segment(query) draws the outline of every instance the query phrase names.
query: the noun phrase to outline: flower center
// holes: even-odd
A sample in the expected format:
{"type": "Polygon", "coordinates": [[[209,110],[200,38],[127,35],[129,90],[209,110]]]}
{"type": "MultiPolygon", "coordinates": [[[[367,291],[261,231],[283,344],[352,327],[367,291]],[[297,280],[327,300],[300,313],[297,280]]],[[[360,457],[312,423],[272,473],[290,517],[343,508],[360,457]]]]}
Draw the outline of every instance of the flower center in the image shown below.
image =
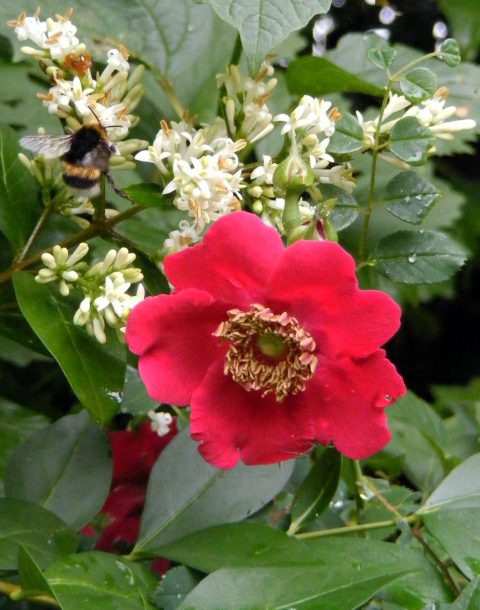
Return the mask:
{"type": "Polygon", "coordinates": [[[315,355],[316,345],[314,339],[299,323],[297,319],[284,312],[278,315],[274,314],[270,309],[255,303],[248,312],[234,309],[228,311],[228,320],[222,322],[213,334],[225,340],[230,346],[225,358],[224,373],[229,375],[248,390],[260,390],[263,396],[271,392],[275,393],[277,401],[281,402],[289,395],[303,391],[314,373],[317,365],[317,359],[315,355]]]}

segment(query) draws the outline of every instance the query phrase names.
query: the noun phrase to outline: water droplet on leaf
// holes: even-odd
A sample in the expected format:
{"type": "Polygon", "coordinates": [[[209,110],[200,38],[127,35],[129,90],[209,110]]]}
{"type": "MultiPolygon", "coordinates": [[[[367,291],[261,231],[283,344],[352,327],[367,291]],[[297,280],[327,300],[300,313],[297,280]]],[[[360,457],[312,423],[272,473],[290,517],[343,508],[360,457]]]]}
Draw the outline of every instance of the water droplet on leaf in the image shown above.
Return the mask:
{"type": "Polygon", "coordinates": [[[416,262],[417,258],[417,257],[416,253],[413,253],[409,255],[407,261],[412,264],[416,262]]]}

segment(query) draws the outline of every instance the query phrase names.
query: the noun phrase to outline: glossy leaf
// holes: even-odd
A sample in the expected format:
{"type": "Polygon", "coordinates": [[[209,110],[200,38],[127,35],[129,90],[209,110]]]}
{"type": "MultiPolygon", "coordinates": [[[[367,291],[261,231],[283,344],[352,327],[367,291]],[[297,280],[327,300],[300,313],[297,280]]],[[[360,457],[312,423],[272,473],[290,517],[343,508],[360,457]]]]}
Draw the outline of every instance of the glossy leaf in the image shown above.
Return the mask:
{"type": "Polygon", "coordinates": [[[191,570],[183,566],[179,566],[168,570],[152,597],[152,602],[159,608],[163,610],[175,610],[187,595],[198,583],[200,579],[198,575],[191,570]]]}
{"type": "Polygon", "coordinates": [[[78,610],[83,607],[92,610],[153,610],[154,606],[148,601],[155,588],[157,581],[153,575],[148,569],[130,562],[125,562],[119,557],[113,554],[98,552],[85,552],[59,560],[49,567],[44,574],[62,610],[78,610]]]}
{"type": "Polygon", "coordinates": [[[359,206],[353,195],[334,185],[326,184],[321,186],[321,190],[325,200],[332,199],[336,200],[335,206],[328,214],[328,219],[336,231],[341,231],[351,225],[357,218],[359,214],[359,206]]]}
{"type": "Polygon", "coordinates": [[[16,569],[18,552],[21,545],[30,552],[41,567],[48,565],[60,556],[74,552],[78,543],[78,537],[62,520],[48,510],[27,501],[8,498],[0,498],[0,569],[9,570],[16,569]]]}
{"type": "Polygon", "coordinates": [[[152,553],[162,545],[195,531],[215,524],[241,520],[258,510],[273,498],[275,494],[282,490],[291,475],[293,468],[293,461],[267,466],[248,467],[242,464],[231,470],[219,470],[207,463],[198,453],[197,444],[190,438],[189,429],[185,429],[164,450],[155,464],[150,477],[139,537],[133,555],[140,555],[146,552],[152,553]]]}
{"type": "Polygon", "coordinates": [[[309,473],[296,492],[292,506],[291,513],[292,522],[289,531],[290,533],[294,533],[306,524],[319,516],[326,510],[336,491],[339,482],[341,463],[341,455],[336,449],[327,447],[317,456],[313,465],[309,473]]]}
{"type": "Polygon", "coordinates": [[[403,161],[415,165],[420,165],[425,163],[427,159],[427,153],[431,147],[434,140],[433,136],[428,128],[423,126],[416,117],[406,117],[399,120],[394,126],[390,134],[389,149],[393,154],[403,161]]]}
{"type": "Polygon", "coordinates": [[[15,132],[9,127],[0,127],[0,229],[15,249],[20,250],[24,246],[34,227],[39,214],[39,207],[37,202],[35,184],[32,176],[18,159],[18,138],[15,132]]]}
{"type": "Polygon", "coordinates": [[[399,173],[386,185],[382,200],[387,210],[395,216],[406,222],[414,224],[419,224],[428,213],[433,206],[440,195],[439,191],[435,187],[416,172],[412,170],[407,170],[399,173]]]}
{"type": "Polygon", "coordinates": [[[123,389],[125,370],[125,348],[114,339],[109,346],[102,346],[84,330],[73,324],[74,309],[66,298],[59,294],[57,286],[50,284],[40,284],[35,281],[33,275],[27,272],[19,272],[14,275],[14,283],[18,301],[23,314],[40,339],[58,362],[81,403],[99,423],[106,424],[118,410],[123,389]]]}
{"type": "Polygon", "coordinates": [[[478,474],[480,471],[480,453],[477,453],[466,460],[454,469],[429,497],[424,506],[421,512],[430,512],[442,508],[453,508],[457,509],[476,508],[480,508],[480,478],[478,474]]]}
{"type": "Polygon", "coordinates": [[[138,370],[133,367],[128,365],[126,371],[125,385],[122,403],[120,411],[129,413],[133,415],[146,415],[150,409],[154,409],[158,406],[158,402],[154,401],[148,394],[144,385],[139,375],[138,370]]]}
{"type": "Polygon", "coordinates": [[[139,183],[127,187],[123,190],[131,196],[135,203],[147,207],[153,207],[160,208],[168,206],[171,202],[171,198],[163,195],[163,188],[161,185],[154,183],[139,183]]]}
{"type": "Polygon", "coordinates": [[[249,67],[252,76],[257,75],[266,54],[270,52],[293,32],[302,28],[316,15],[328,12],[332,0],[303,0],[299,2],[295,0],[271,0],[267,3],[260,0],[202,0],[209,4],[222,20],[232,26],[239,32],[243,48],[249,67]]]}
{"type": "Polygon", "coordinates": [[[336,123],[335,132],[330,141],[328,148],[328,152],[335,154],[349,154],[361,150],[364,146],[363,130],[355,117],[348,113],[344,113],[341,119],[336,123]]]}
{"type": "Polygon", "coordinates": [[[438,81],[435,73],[427,68],[421,67],[413,69],[406,73],[404,77],[400,81],[400,89],[405,97],[415,105],[432,97],[436,90],[438,81]]]}
{"type": "Polygon", "coordinates": [[[442,44],[440,48],[440,58],[450,67],[455,67],[461,62],[461,58],[460,49],[457,41],[452,38],[447,38],[442,44]]]}
{"type": "Polygon", "coordinates": [[[7,460],[16,447],[32,434],[46,427],[49,423],[46,417],[16,404],[0,398],[0,479],[3,478],[4,470],[7,460]]]}
{"type": "Polygon", "coordinates": [[[378,67],[384,70],[388,69],[388,68],[394,59],[396,54],[396,52],[394,48],[388,45],[382,48],[375,48],[369,49],[367,55],[368,59],[378,67]]]}
{"type": "Polygon", "coordinates": [[[109,492],[113,467],[107,433],[91,421],[87,413],[84,411],[76,415],[65,416],[47,428],[36,433],[19,446],[8,463],[5,481],[5,491],[7,496],[31,501],[53,512],[66,523],[77,530],[87,524],[100,510],[109,492]]]}
{"type": "Polygon", "coordinates": [[[393,281],[409,284],[429,284],[444,281],[451,277],[464,263],[466,259],[466,252],[461,246],[446,234],[434,231],[415,232],[411,231],[398,231],[380,240],[372,253],[370,258],[376,262],[375,269],[393,281]]]}
{"type": "Polygon", "coordinates": [[[377,85],[359,77],[324,57],[305,56],[294,60],[289,65],[287,71],[287,84],[292,93],[316,96],[334,92],[345,93],[360,93],[380,97],[384,96],[384,90],[377,85]]]}
{"type": "Polygon", "coordinates": [[[29,596],[46,594],[53,597],[53,593],[39,566],[35,560],[25,547],[20,546],[18,556],[18,570],[20,578],[20,583],[22,588],[29,596]]]}

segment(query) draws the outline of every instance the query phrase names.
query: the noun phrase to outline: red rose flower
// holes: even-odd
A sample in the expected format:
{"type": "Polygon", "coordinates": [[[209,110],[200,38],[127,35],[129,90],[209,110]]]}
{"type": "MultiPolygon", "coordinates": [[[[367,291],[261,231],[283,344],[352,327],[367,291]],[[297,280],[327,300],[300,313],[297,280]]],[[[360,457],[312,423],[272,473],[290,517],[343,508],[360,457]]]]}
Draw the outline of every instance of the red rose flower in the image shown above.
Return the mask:
{"type": "Polygon", "coordinates": [[[266,464],[292,458],[308,450],[314,442],[333,443],[345,456],[362,459],[382,448],[390,439],[384,408],[406,392],[403,381],[380,348],[399,328],[400,310],[397,304],[383,292],[358,289],[353,258],[334,242],[300,241],[285,249],[278,233],[252,214],[237,211],[221,219],[208,230],[202,243],[165,258],[165,272],[174,289],[173,294],[147,298],[133,309],[128,321],[126,335],[129,348],[139,356],[139,371],[150,395],[157,401],[191,407],[191,432],[205,460],[220,468],[232,468],[240,458],[247,464],[266,464]]]}

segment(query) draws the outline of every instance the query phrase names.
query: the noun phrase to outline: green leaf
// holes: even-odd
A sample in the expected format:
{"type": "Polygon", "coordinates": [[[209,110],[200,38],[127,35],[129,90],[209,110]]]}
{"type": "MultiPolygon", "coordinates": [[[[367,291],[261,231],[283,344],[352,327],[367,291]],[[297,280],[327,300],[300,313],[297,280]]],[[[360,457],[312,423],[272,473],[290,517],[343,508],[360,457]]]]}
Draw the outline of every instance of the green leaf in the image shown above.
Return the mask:
{"type": "Polygon", "coordinates": [[[191,570],[183,566],[179,566],[171,569],[166,573],[157,589],[152,597],[152,602],[159,608],[163,610],[175,610],[187,595],[198,583],[201,578],[191,570]]]}
{"type": "Polygon", "coordinates": [[[398,231],[380,240],[371,255],[371,260],[375,262],[378,271],[393,281],[409,284],[430,284],[446,280],[454,274],[464,263],[467,257],[463,248],[451,238],[444,233],[433,231],[416,232],[410,231],[398,231]]]}
{"type": "Polygon", "coordinates": [[[76,415],[65,416],[47,428],[37,432],[18,447],[8,463],[5,481],[5,496],[32,501],[54,513],[69,525],[78,530],[89,522],[100,510],[109,492],[112,476],[112,458],[107,433],[91,421],[87,413],[83,411],[76,415]]]}
{"type": "Polygon", "coordinates": [[[145,386],[140,377],[137,369],[128,365],[126,371],[125,385],[122,403],[121,406],[121,411],[129,413],[135,416],[140,415],[146,415],[150,409],[154,409],[158,406],[158,402],[153,400],[147,393],[145,386]]]}
{"type": "Polygon", "coordinates": [[[336,199],[335,207],[328,213],[328,220],[337,232],[341,231],[351,225],[357,218],[359,214],[359,206],[354,196],[337,186],[328,184],[325,184],[320,187],[325,200],[332,199],[336,199]]]}
{"type": "Polygon", "coordinates": [[[453,508],[457,509],[476,508],[480,508],[480,478],[478,474],[480,471],[480,453],[477,453],[463,462],[453,470],[429,497],[420,512],[430,512],[442,508],[453,508]]]}
{"type": "Polygon", "coordinates": [[[10,127],[0,127],[0,229],[15,249],[19,250],[24,246],[34,227],[39,214],[38,209],[35,184],[32,176],[19,160],[18,155],[19,150],[17,136],[10,127]]]}
{"type": "Polygon", "coordinates": [[[400,88],[403,94],[408,100],[414,104],[417,104],[433,96],[437,88],[437,76],[430,70],[423,67],[411,69],[400,81],[400,88]]]}
{"type": "Polygon", "coordinates": [[[455,67],[461,62],[461,58],[460,49],[457,41],[452,38],[447,38],[442,44],[440,50],[440,58],[450,67],[455,67]]]}
{"type": "Polygon", "coordinates": [[[364,147],[364,142],[363,131],[357,119],[352,115],[348,113],[344,113],[341,119],[336,123],[335,132],[330,141],[328,148],[328,152],[335,154],[350,154],[359,151],[364,147]]]}
{"type": "Polygon", "coordinates": [[[434,138],[429,129],[423,126],[416,117],[406,117],[399,120],[394,126],[390,134],[390,139],[388,147],[391,152],[401,160],[414,165],[419,165],[424,164],[427,160],[427,153],[433,144],[434,138]]]}
{"type": "Polygon", "coordinates": [[[32,554],[41,567],[48,565],[60,556],[74,552],[78,543],[78,537],[62,520],[48,510],[27,501],[8,498],[0,498],[0,569],[7,570],[15,570],[17,565],[17,557],[20,546],[24,546],[27,551],[32,554]]]}
{"type": "Polygon", "coordinates": [[[141,183],[126,187],[124,191],[131,196],[135,203],[147,207],[154,207],[159,208],[168,207],[171,203],[171,197],[163,196],[163,187],[161,185],[154,183],[141,183]]]}
{"type": "Polygon", "coordinates": [[[36,595],[46,594],[53,597],[53,593],[38,564],[25,547],[20,546],[18,554],[18,570],[20,578],[20,583],[23,591],[27,593],[29,597],[36,595]]]}
{"type": "Polygon", "coordinates": [[[241,464],[230,470],[220,470],[213,467],[200,456],[197,444],[190,437],[189,429],[185,429],[164,450],[157,461],[150,476],[139,537],[133,555],[156,551],[160,546],[192,532],[215,524],[240,520],[257,511],[283,489],[293,470],[293,461],[267,466],[252,467],[241,464]]]}
{"type": "Polygon", "coordinates": [[[442,54],[447,53],[457,58],[457,62],[450,65],[457,65],[460,60],[460,51],[457,43],[457,52],[452,49],[454,43],[458,42],[465,54],[467,59],[475,61],[480,47],[480,17],[476,0],[458,0],[453,5],[446,0],[439,0],[439,5],[441,10],[445,16],[456,40],[449,39],[444,42],[442,46],[442,54]],[[447,50],[444,47],[448,41],[447,50]]]}
{"type": "Polygon", "coordinates": [[[210,5],[220,18],[232,26],[239,32],[243,49],[247,59],[251,75],[255,76],[258,72],[266,54],[288,37],[291,33],[302,28],[316,15],[326,13],[330,8],[331,0],[304,0],[300,3],[296,0],[271,0],[267,2],[260,0],[204,0],[210,5]]]}
{"type": "Polygon", "coordinates": [[[14,274],[14,284],[20,308],[25,317],[42,342],[58,362],[79,400],[97,422],[105,424],[115,415],[121,401],[125,372],[125,348],[116,342],[108,346],[102,346],[82,329],[73,324],[74,311],[67,299],[59,294],[57,287],[50,284],[40,284],[35,281],[33,275],[27,272],[19,272],[14,274]]]}
{"type": "Polygon", "coordinates": [[[445,430],[443,421],[429,404],[418,397],[412,392],[408,392],[406,396],[399,399],[393,408],[388,410],[389,425],[392,432],[392,439],[384,450],[387,455],[404,457],[403,470],[410,481],[417,487],[427,492],[435,488],[446,474],[446,459],[441,448],[445,445],[445,430]]]}
{"type": "Polygon", "coordinates": [[[438,610],[477,610],[480,606],[480,579],[476,578],[476,579],[467,584],[458,598],[451,604],[441,604],[438,610]]]}
{"type": "Polygon", "coordinates": [[[7,460],[16,447],[32,434],[48,425],[48,419],[44,416],[6,400],[0,398],[0,479],[3,479],[4,470],[7,460]]]}
{"type": "Polygon", "coordinates": [[[416,172],[412,170],[408,170],[398,173],[386,186],[382,201],[389,212],[400,219],[413,224],[419,224],[428,213],[433,206],[440,195],[439,191],[435,187],[416,172]]]}
{"type": "Polygon", "coordinates": [[[155,608],[148,601],[158,582],[148,569],[130,562],[124,562],[122,558],[113,554],[98,552],[85,552],[61,559],[52,565],[44,572],[44,576],[48,582],[55,597],[58,601],[62,610],[78,610],[85,608],[92,610],[150,610],[155,608]]]}
{"type": "Polygon", "coordinates": [[[360,93],[383,98],[384,90],[377,85],[361,78],[323,57],[304,56],[293,61],[289,65],[287,71],[287,83],[291,92],[302,95],[306,94],[314,96],[320,96],[324,94],[336,92],[345,93],[360,93]]]}
{"type": "Polygon", "coordinates": [[[295,495],[292,506],[291,515],[292,522],[289,529],[289,533],[293,534],[306,524],[319,516],[327,509],[330,502],[335,494],[340,478],[341,456],[336,449],[326,447],[317,457],[309,473],[298,489],[295,495]]]}
{"type": "Polygon", "coordinates": [[[394,48],[388,45],[382,48],[372,48],[368,50],[367,55],[368,59],[375,65],[380,68],[384,70],[388,69],[388,68],[394,59],[396,54],[396,52],[394,48]]]}

